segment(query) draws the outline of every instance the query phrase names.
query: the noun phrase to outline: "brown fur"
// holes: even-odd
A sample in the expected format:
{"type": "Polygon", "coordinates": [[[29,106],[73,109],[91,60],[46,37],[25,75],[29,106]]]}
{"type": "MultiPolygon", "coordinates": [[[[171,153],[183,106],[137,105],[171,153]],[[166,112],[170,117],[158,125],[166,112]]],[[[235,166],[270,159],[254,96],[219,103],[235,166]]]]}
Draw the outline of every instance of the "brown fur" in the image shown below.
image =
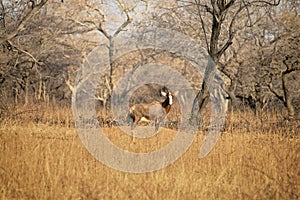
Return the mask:
{"type": "Polygon", "coordinates": [[[143,117],[150,121],[154,121],[155,123],[155,130],[157,131],[159,127],[159,124],[165,117],[169,112],[171,108],[171,106],[169,103],[169,95],[173,95],[169,93],[168,93],[166,98],[164,102],[160,102],[156,101],[148,104],[136,104],[131,107],[129,111],[130,115],[130,116],[133,120],[133,122],[130,129],[134,129],[137,124],[143,117]]]}

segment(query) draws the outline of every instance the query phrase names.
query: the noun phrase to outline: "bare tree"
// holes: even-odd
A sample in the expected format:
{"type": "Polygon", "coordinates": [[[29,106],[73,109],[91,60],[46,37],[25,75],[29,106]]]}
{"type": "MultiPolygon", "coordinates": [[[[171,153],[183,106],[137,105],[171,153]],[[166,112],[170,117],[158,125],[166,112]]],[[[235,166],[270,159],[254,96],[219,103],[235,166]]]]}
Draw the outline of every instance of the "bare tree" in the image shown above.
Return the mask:
{"type": "Polygon", "coordinates": [[[19,32],[23,31],[28,22],[35,16],[48,1],[49,0],[42,0],[38,3],[35,2],[37,1],[30,1],[20,2],[20,3],[17,1],[13,2],[4,0],[1,0],[1,16],[3,32],[2,36],[0,39],[0,44],[2,44],[12,39],[17,36],[19,32]],[[13,26],[13,30],[9,30],[12,28],[9,26],[13,26]]]}
{"type": "Polygon", "coordinates": [[[110,63],[108,77],[104,79],[106,83],[104,84],[108,92],[100,92],[102,96],[97,96],[97,99],[106,104],[107,110],[110,106],[109,101],[111,97],[113,86],[113,77],[114,69],[113,60],[114,52],[116,48],[114,42],[115,38],[119,36],[122,32],[126,32],[126,28],[134,22],[135,18],[139,15],[144,12],[145,9],[138,8],[137,4],[141,3],[146,5],[147,8],[148,3],[145,1],[137,1],[134,3],[131,1],[115,0],[117,1],[93,2],[84,2],[86,1],[81,2],[82,6],[80,9],[85,11],[89,14],[83,18],[81,14],[73,15],[72,11],[68,15],[71,20],[81,28],[89,32],[93,32],[100,33],[107,40],[106,47],[109,53],[109,59],[110,63]]]}
{"type": "Polygon", "coordinates": [[[299,32],[300,26],[299,19],[300,3],[299,1],[284,1],[284,3],[280,9],[272,18],[275,21],[277,29],[276,35],[274,35],[274,40],[272,40],[272,44],[274,47],[273,65],[277,66],[282,69],[277,75],[272,77],[269,84],[269,89],[278,99],[282,101],[287,109],[289,117],[294,118],[296,113],[295,110],[295,106],[299,100],[300,85],[298,80],[300,76],[300,40],[300,36],[299,32]],[[281,87],[273,87],[273,81],[276,85],[276,78],[279,82],[281,87]],[[283,92],[278,92],[281,90],[283,92]]]}
{"type": "MultiPolygon", "coordinates": [[[[0,17],[1,31],[0,44],[2,44],[2,50],[1,54],[2,60],[0,68],[1,69],[2,85],[6,81],[10,81],[13,86],[12,94],[13,94],[15,103],[17,103],[18,98],[21,88],[24,92],[24,104],[28,104],[29,92],[29,88],[30,82],[29,77],[31,74],[31,70],[38,61],[32,53],[20,46],[20,40],[17,44],[16,39],[19,35],[23,35],[26,30],[28,23],[38,14],[42,7],[46,4],[47,0],[44,0],[34,4],[34,1],[30,1],[20,2],[16,1],[14,2],[2,0],[0,3],[1,5],[1,19],[0,17]]],[[[8,85],[8,89],[9,87],[12,85],[8,85]]]]}
{"type": "Polygon", "coordinates": [[[227,64],[234,67],[234,63],[238,63],[236,76],[237,80],[235,95],[243,101],[249,104],[259,113],[263,109],[273,107],[279,109],[284,105],[287,109],[288,113],[292,119],[295,114],[295,105],[297,108],[297,101],[299,94],[297,98],[297,91],[299,91],[299,85],[294,81],[298,76],[299,38],[298,30],[299,28],[299,22],[296,20],[299,15],[299,2],[295,1],[281,1],[280,5],[269,9],[264,13],[263,17],[249,28],[243,32],[243,35],[238,34],[235,40],[238,45],[234,45],[228,50],[236,52],[236,56],[227,64]]]}
{"type": "MultiPolygon", "coordinates": [[[[279,1],[239,1],[231,0],[227,1],[223,0],[212,0],[209,5],[200,3],[200,1],[196,1],[196,5],[198,9],[199,16],[202,28],[204,33],[210,32],[210,39],[209,41],[206,33],[205,35],[205,40],[207,45],[208,51],[213,60],[217,65],[222,66],[220,59],[232,44],[235,37],[238,31],[248,26],[252,26],[259,19],[256,14],[256,20],[255,17],[256,12],[250,9],[253,7],[276,6],[281,2],[279,1]],[[204,21],[202,16],[203,8],[211,15],[212,21],[211,27],[208,32],[204,21]],[[241,21],[245,19],[240,16],[245,13],[247,17],[245,22],[241,21]],[[225,25],[227,20],[227,26],[225,25]]],[[[210,82],[203,82],[202,89],[197,95],[198,101],[200,108],[200,112],[204,107],[208,100],[209,96],[208,90],[206,85],[210,82]]],[[[223,68],[218,67],[222,72],[231,79],[231,84],[235,84],[233,82],[234,78],[223,68]]],[[[212,78],[207,78],[208,81],[214,77],[215,70],[209,70],[211,71],[205,75],[212,78]]],[[[235,99],[234,95],[230,92],[228,93],[232,100],[235,99]]]]}
{"type": "MultiPolygon", "coordinates": [[[[82,56],[78,56],[79,52],[74,46],[70,40],[69,35],[74,33],[74,25],[71,24],[70,21],[64,20],[53,11],[57,11],[51,7],[60,5],[61,1],[53,2],[47,5],[47,1],[18,1],[14,2],[6,1],[1,1],[2,15],[1,24],[3,28],[3,35],[0,40],[2,42],[1,63],[0,67],[2,80],[0,85],[4,96],[9,97],[10,93],[14,96],[15,102],[27,104],[30,100],[35,101],[42,101],[49,103],[50,98],[55,99],[64,98],[66,93],[62,73],[68,65],[79,63],[78,59],[82,56]],[[12,87],[13,85],[13,91],[10,91],[12,87]],[[23,101],[18,100],[23,98],[23,101]]],[[[81,50],[85,48],[77,48],[81,50]]]]}

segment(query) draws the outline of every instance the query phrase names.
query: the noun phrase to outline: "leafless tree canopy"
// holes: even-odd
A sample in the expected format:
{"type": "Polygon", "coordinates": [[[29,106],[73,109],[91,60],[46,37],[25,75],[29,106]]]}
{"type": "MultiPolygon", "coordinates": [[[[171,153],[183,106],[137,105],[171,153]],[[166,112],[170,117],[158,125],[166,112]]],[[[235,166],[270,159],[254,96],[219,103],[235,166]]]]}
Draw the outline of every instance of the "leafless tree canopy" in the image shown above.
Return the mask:
{"type": "MultiPolygon", "coordinates": [[[[113,39],[119,35],[128,33],[135,29],[153,26],[166,28],[178,31],[190,36],[201,44],[208,52],[215,64],[213,69],[205,74],[207,80],[214,78],[217,69],[227,85],[224,89],[234,108],[240,108],[241,102],[258,111],[266,108],[286,109],[290,117],[294,117],[300,110],[299,99],[300,89],[299,80],[300,73],[299,60],[300,45],[299,36],[300,24],[299,20],[300,3],[296,0],[177,0],[151,1],[125,1],[121,0],[109,1],[90,1],[76,0],[72,1],[52,0],[28,0],[20,1],[0,0],[0,94],[1,104],[9,104],[22,105],[38,103],[55,104],[69,104],[73,88],[73,82],[82,61],[95,46],[103,45],[110,53],[112,59],[114,48],[113,39]]],[[[122,66],[126,65],[134,68],[154,58],[153,52],[137,52],[133,57],[138,58],[135,62],[131,55],[110,63],[110,67],[99,85],[97,99],[106,105],[110,98],[111,92],[122,66]]],[[[197,101],[202,109],[207,103],[209,98],[206,82],[202,83],[192,80],[198,91],[197,101]]]]}

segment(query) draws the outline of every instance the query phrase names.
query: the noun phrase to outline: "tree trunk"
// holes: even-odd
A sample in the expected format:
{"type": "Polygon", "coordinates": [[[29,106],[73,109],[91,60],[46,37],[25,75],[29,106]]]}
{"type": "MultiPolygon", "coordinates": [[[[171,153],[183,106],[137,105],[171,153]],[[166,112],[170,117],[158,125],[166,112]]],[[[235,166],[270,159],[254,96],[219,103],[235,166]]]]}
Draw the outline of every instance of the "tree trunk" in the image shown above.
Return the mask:
{"type": "Polygon", "coordinates": [[[294,107],[292,103],[292,97],[290,89],[289,91],[288,81],[288,77],[289,73],[285,72],[284,72],[282,76],[282,85],[284,93],[285,105],[287,107],[289,118],[293,118],[295,115],[295,111],[294,107]]]}
{"type": "Polygon", "coordinates": [[[29,83],[28,76],[25,77],[25,81],[24,92],[25,92],[24,99],[24,104],[25,106],[28,105],[29,101],[29,83]]]}
{"type": "Polygon", "coordinates": [[[37,96],[37,100],[40,101],[41,100],[42,90],[42,80],[40,76],[39,78],[38,85],[37,96]]]}
{"type": "Polygon", "coordinates": [[[198,121],[195,123],[199,123],[200,117],[203,113],[204,109],[208,102],[210,94],[209,89],[210,85],[215,77],[217,68],[216,67],[215,63],[219,62],[218,47],[219,39],[221,27],[221,21],[220,21],[216,18],[217,14],[215,13],[214,12],[213,19],[212,30],[210,43],[209,54],[210,58],[208,58],[208,62],[206,67],[203,81],[201,90],[198,93],[194,101],[194,103],[192,111],[192,119],[198,121]],[[199,109],[197,112],[195,109],[196,108],[195,103],[198,103],[199,109]]]}
{"type": "Polygon", "coordinates": [[[16,106],[18,103],[18,98],[19,92],[18,87],[16,83],[15,82],[13,88],[13,92],[14,102],[16,106]]]}
{"type": "Polygon", "coordinates": [[[109,56],[110,64],[109,62],[110,68],[109,75],[108,79],[109,78],[107,85],[108,91],[108,93],[105,105],[106,109],[106,110],[110,110],[111,106],[111,101],[110,103],[112,93],[113,85],[113,58],[114,44],[113,37],[109,37],[108,40],[109,38],[109,56]]]}

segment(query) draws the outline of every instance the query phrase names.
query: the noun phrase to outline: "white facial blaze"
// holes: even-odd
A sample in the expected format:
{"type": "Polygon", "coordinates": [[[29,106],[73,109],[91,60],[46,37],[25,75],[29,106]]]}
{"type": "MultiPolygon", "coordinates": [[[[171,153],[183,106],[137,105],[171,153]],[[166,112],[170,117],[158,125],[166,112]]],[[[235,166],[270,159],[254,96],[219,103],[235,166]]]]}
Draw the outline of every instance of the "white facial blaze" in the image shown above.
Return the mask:
{"type": "Polygon", "coordinates": [[[172,105],[173,101],[172,99],[172,95],[170,93],[169,96],[169,105],[172,105]]]}

